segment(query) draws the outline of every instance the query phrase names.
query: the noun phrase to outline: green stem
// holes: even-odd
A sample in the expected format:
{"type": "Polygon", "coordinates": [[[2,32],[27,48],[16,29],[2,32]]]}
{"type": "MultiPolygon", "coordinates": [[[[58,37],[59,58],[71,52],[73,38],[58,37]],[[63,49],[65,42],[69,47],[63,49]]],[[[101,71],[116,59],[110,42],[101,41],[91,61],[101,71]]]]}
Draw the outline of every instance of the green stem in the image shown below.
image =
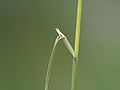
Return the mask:
{"type": "Polygon", "coordinates": [[[76,25],[76,29],[75,42],[75,50],[76,58],[73,58],[73,62],[72,71],[72,79],[71,86],[71,90],[76,90],[77,84],[77,74],[78,60],[79,47],[80,35],[80,30],[81,20],[82,6],[82,0],[78,0],[77,11],[76,25]]]}

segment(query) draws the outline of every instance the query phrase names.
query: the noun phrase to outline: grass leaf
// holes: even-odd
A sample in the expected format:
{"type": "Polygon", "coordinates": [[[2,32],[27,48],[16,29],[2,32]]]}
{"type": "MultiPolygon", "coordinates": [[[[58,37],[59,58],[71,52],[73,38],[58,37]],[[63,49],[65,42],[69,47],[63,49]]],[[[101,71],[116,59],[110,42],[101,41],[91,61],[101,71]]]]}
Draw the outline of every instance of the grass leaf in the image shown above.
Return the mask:
{"type": "Polygon", "coordinates": [[[59,36],[56,38],[56,39],[52,50],[49,61],[48,66],[46,77],[45,86],[45,90],[49,90],[48,89],[49,84],[50,76],[52,69],[54,58],[56,46],[58,42],[63,38],[59,36]]]}
{"type": "Polygon", "coordinates": [[[48,90],[50,78],[50,76],[52,69],[54,58],[56,47],[58,42],[62,39],[65,45],[68,49],[70,53],[71,53],[74,58],[75,58],[75,53],[72,47],[64,34],[57,28],[55,28],[57,33],[58,33],[58,37],[56,39],[51,53],[48,66],[46,77],[45,86],[45,90],[48,90]]]}

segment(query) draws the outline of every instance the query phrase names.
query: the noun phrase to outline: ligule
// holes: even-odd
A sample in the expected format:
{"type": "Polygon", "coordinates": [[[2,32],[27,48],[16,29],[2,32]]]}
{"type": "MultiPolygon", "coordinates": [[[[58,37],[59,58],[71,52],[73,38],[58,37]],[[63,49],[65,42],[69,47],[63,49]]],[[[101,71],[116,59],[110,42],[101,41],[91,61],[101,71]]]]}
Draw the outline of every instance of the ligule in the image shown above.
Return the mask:
{"type": "Polygon", "coordinates": [[[55,27],[56,31],[60,37],[63,37],[63,41],[65,45],[68,49],[70,53],[71,53],[73,57],[76,57],[75,53],[71,45],[65,35],[57,28],[56,29],[55,27]]]}

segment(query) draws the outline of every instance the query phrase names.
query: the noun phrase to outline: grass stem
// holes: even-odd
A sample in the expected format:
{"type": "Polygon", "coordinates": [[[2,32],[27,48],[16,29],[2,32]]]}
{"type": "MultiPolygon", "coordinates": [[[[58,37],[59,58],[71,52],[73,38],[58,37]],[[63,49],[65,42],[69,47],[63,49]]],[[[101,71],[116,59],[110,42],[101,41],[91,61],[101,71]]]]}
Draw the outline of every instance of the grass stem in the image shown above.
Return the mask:
{"type": "Polygon", "coordinates": [[[76,90],[77,84],[77,74],[78,60],[79,49],[80,35],[80,30],[81,20],[82,6],[82,0],[78,0],[77,11],[76,25],[76,29],[75,40],[75,50],[76,58],[73,58],[73,62],[72,71],[72,79],[71,86],[71,90],[76,90]]]}

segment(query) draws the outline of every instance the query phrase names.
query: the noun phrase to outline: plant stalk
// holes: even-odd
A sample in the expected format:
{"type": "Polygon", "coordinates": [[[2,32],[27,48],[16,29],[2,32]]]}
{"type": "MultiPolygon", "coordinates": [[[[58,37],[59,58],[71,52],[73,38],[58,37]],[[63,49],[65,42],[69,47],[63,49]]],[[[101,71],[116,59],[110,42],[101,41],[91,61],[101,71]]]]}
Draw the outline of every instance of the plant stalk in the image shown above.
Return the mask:
{"type": "Polygon", "coordinates": [[[81,20],[82,8],[82,0],[78,0],[77,4],[78,2],[77,7],[77,13],[76,24],[76,28],[75,41],[75,53],[76,57],[73,57],[73,61],[72,72],[72,77],[71,86],[71,90],[76,90],[77,88],[77,74],[78,60],[79,49],[80,35],[80,30],[81,26],[80,28],[81,24],[81,20]]]}

